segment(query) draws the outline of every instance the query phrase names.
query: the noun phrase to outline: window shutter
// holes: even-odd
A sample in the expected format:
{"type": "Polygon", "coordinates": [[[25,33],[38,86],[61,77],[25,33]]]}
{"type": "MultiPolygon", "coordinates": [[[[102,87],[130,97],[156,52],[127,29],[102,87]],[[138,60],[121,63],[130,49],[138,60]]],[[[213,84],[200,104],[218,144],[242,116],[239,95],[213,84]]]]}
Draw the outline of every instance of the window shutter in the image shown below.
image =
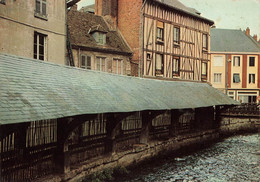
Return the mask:
{"type": "Polygon", "coordinates": [[[46,15],[44,16],[48,15],[46,13],[46,0],[42,0],[42,15],[46,15]]]}
{"type": "Polygon", "coordinates": [[[164,26],[164,23],[159,21],[157,21],[157,26],[158,28],[162,28],[163,30],[164,26]]]}
{"type": "Polygon", "coordinates": [[[86,61],[85,58],[86,60],[85,55],[82,55],[81,58],[81,63],[80,67],[82,68],[86,68],[86,64],[85,61],[86,61]]]}
{"type": "Polygon", "coordinates": [[[157,54],[156,57],[156,70],[161,70],[162,68],[162,56],[159,54],[157,54]]]}
{"type": "Polygon", "coordinates": [[[41,13],[40,10],[41,3],[40,0],[36,0],[36,11],[37,13],[41,13]]]}
{"type": "Polygon", "coordinates": [[[87,56],[87,69],[91,69],[91,57],[89,56],[87,56]]]}
{"type": "Polygon", "coordinates": [[[223,60],[224,60],[223,56],[214,56],[214,66],[223,66],[223,60]]]}

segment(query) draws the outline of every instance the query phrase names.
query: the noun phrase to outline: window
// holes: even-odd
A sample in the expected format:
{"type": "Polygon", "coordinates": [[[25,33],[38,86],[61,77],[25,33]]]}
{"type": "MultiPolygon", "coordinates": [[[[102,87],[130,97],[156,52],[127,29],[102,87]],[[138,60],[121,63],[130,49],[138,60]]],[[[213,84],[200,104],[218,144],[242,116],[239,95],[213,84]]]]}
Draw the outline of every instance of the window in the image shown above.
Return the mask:
{"type": "Polygon", "coordinates": [[[240,65],[240,57],[238,56],[234,56],[233,59],[233,66],[235,66],[239,67],[240,65]]]}
{"type": "Polygon", "coordinates": [[[38,17],[43,18],[47,18],[46,8],[47,2],[47,0],[35,0],[35,16],[38,17]]]}
{"type": "Polygon", "coordinates": [[[93,36],[96,42],[103,45],[106,44],[106,34],[102,32],[95,32],[94,31],[93,36]]]}
{"type": "Polygon", "coordinates": [[[214,82],[217,83],[221,83],[221,79],[222,75],[221,73],[214,73],[214,82]]]}
{"type": "Polygon", "coordinates": [[[157,21],[157,41],[164,41],[164,37],[163,39],[164,35],[164,23],[159,21],[157,21]]]}
{"type": "Polygon", "coordinates": [[[123,60],[119,59],[113,59],[113,64],[112,62],[113,65],[112,72],[116,74],[123,74],[123,60]]]}
{"type": "Polygon", "coordinates": [[[208,35],[207,34],[203,34],[203,50],[208,50],[208,35]]]}
{"type": "Polygon", "coordinates": [[[5,0],[0,0],[0,4],[4,4],[5,6],[5,0]]]}
{"type": "Polygon", "coordinates": [[[202,62],[202,74],[203,76],[207,76],[207,63],[206,62],[202,62]]]}
{"type": "Polygon", "coordinates": [[[233,76],[233,83],[239,83],[240,81],[240,77],[239,73],[234,73],[233,76]]]}
{"type": "Polygon", "coordinates": [[[101,71],[105,71],[103,72],[107,71],[106,58],[104,57],[96,57],[96,70],[101,71]]]}
{"type": "Polygon", "coordinates": [[[234,95],[234,94],[233,90],[232,92],[229,92],[229,95],[234,95]]]}
{"type": "Polygon", "coordinates": [[[174,27],[174,34],[173,38],[174,44],[175,44],[179,45],[180,43],[180,28],[178,27],[174,27]]]}
{"type": "Polygon", "coordinates": [[[36,32],[34,32],[34,59],[45,60],[46,60],[47,45],[46,42],[47,36],[43,34],[36,32]]]}
{"type": "Polygon", "coordinates": [[[255,74],[249,74],[249,83],[255,83],[255,74]]]}
{"type": "Polygon", "coordinates": [[[158,75],[163,75],[164,71],[164,66],[163,55],[161,54],[156,54],[156,67],[155,74],[158,75]]]}
{"type": "Polygon", "coordinates": [[[218,67],[223,66],[223,56],[214,56],[214,66],[220,66],[218,67]]]}
{"type": "Polygon", "coordinates": [[[253,66],[251,67],[255,66],[255,57],[249,57],[249,66],[253,66]]]}
{"type": "Polygon", "coordinates": [[[80,67],[86,69],[91,69],[91,57],[90,56],[82,55],[81,54],[81,58],[80,67]]]}
{"type": "Polygon", "coordinates": [[[180,76],[180,58],[173,58],[172,68],[173,72],[173,76],[180,76]]]}
{"type": "Polygon", "coordinates": [[[151,58],[151,53],[147,53],[147,60],[151,61],[152,57],[151,58]]]}
{"type": "Polygon", "coordinates": [[[248,102],[251,103],[256,103],[256,100],[257,96],[248,96],[248,102]]]}

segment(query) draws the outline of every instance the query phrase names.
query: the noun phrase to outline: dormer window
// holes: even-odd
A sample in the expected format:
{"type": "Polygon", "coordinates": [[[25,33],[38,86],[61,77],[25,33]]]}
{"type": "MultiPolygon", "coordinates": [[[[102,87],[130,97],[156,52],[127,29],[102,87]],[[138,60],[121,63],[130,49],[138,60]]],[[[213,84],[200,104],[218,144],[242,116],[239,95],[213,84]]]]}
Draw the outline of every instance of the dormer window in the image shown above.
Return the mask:
{"type": "Polygon", "coordinates": [[[97,43],[102,45],[106,44],[106,34],[103,32],[95,32],[92,34],[94,38],[97,43]]]}

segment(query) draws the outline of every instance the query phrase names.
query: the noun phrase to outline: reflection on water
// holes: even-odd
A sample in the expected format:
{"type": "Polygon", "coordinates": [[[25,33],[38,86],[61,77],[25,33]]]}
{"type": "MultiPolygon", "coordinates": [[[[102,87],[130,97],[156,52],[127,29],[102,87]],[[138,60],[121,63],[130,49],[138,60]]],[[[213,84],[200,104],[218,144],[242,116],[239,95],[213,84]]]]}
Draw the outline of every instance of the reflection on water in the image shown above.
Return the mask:
{"type": "Polygon", "coordinates": [[[230,181],[253,181],[260,182],[260,135],[255,134],[253,135],[245,135],[237,136],[226,139],[223,141],[215,144],[208,148],[196,152],[192,154],[177,158],[171,157],[153,161],[152,163],[148,163],[136,168],[127,176],[121,179],[117,179],[117,181],[141,182],[172,182],[176,181],[179,182],[190,181],[194,182],[203,181],[215,182],[230,181]]]}

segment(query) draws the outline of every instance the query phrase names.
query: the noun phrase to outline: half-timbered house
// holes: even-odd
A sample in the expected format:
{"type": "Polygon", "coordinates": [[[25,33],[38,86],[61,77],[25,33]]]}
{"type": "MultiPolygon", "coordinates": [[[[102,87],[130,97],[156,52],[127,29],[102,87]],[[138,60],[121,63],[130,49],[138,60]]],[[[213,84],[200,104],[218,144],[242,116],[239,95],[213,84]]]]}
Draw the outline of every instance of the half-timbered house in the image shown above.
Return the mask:
{"type": "Polygon", "coordinates": [[[214,22],[201,16],[199,12],[192,8],[187,7],[177,0],[135,0],[131,1],[125,0],[96,0],[96,14],[102,15],[111,19],[111,21],[119,29],[134,52],[132,68],[132,74],[145,77],[162,78],[171,78],[181,80],[204,81],[208,81],[208,70],[209,56],[208,52],[209,48],[210,30],[210,26],[214,24],[214,22]]]}

